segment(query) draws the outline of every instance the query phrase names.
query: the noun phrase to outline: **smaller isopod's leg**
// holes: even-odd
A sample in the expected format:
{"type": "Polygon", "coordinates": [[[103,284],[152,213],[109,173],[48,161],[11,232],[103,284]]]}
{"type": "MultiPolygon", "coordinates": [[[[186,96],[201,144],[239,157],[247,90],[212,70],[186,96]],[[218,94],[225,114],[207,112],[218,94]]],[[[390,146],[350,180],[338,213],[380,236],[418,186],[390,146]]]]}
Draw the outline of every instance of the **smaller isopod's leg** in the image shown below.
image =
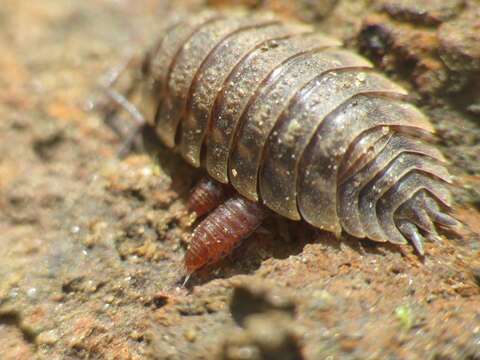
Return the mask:
{"type": "Polygon", "coordinates": [[[190,213],[194,213],[196,218],[199,218],[208,213],[220,205],[225,199],[228,194],[224,185],[207,177],[204,177],[195,185],[190,194],[187,204],[187,208],[190,213]]]}
{"type": "Polygon", "coordinates": [[[191,274],[197,270],[209,264],[215,263],[231,253],[241,242],[255,231],[262,223],[266,213],[265,208],[259,204],[245,199],[239,196],[235,196],[228,199],[209,214],[195,229],[192,235],[189,248],[185,254],[184,263],[186,274],[185,284],[187,282],[191,274]]]}

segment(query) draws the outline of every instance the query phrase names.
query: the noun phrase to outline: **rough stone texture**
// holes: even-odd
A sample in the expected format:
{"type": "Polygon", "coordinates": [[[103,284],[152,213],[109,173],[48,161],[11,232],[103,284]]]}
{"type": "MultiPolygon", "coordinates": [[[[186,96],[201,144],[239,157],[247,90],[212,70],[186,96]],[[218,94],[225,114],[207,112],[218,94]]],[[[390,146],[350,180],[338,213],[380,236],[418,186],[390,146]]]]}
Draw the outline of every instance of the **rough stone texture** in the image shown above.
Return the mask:
{"type": "Polygon", "coordinates": [[[278,9],[292,18],[314,19],[321,30],[342,38],[349,47],[357,47],[390,75],[412,91],[412,100],[425,110],[438,128],[439,141],[461,186],[456,194],[461,203],[459,215],[472,229],[461,240],[453,237],[426,245],[427,258],[420,260],[409,246],[398,247],[345,238],[339,240],[299,224],[273,219],[220,266],[198,275],[189,291],[178,286],[179,268],[190,229],[184,206],[191,185],[200,175],[160,146],[153,155],[133,154],[120,161],[115,155],[121,143],[103,122],[103,114],[90,110],[96,84],[107,69],[121,61],[131,51],[142,49],[155,38],[162,19],[187,5],[194,10],[202,6],[203,1],[124,1],[100,0],[93,2],[46,0],[41,2],[4,0],[0,9],[0,199],[0,359],[278,359],[281,353],[284,359],[359,358],[480,358],[480,242],[480,181],[479,62],[478,1],[428,1],[421,7],[413,1],[234,1],[263,8],[278,9]],[[312,5],[320,11],[312,15],[312,5]]]}
{"type": "Polygon", "coordinates": [[[392,16],[401,20],[418,24],[431,25],[436,25],[454,17],[457,15],[464,5],[464,0],[445,0],[441,2],[436,0],[425,0],[421,1],[413,0],[384,0],[380,7],[392,16]]]}

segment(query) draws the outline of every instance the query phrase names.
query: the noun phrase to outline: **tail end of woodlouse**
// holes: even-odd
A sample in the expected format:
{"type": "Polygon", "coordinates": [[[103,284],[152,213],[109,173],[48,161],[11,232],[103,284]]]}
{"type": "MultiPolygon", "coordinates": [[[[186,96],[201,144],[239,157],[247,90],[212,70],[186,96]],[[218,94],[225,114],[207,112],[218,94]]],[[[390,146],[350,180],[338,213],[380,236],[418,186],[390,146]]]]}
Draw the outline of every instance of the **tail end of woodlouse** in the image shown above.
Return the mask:
{"type": "Polygon", "coordinates": [[[451,215],[451,194],[452,178],[446,169],[443,155],[424,140],[423,133],[418,132],[416,128],[396,127],[390,128],[376,127],[359,135],[347,151],[342,161],[338,175],[337,208],[342,227],[349,233],[360,238],[367,238],[379,242],[388,242],[399,245],[411,243],[419,255],[423,256],[425,252],[424,244],[427,239],[438,239],[438,231],[453,232],[457,233],[462,224],[451,215]]]}

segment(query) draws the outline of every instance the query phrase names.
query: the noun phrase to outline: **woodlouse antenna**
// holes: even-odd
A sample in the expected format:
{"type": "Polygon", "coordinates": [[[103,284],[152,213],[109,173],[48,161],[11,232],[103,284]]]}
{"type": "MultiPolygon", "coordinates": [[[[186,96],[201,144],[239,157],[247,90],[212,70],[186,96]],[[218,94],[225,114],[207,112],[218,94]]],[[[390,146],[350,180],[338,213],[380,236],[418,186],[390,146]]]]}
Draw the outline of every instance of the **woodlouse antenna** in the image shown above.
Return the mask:
{"type": "Polygon", "coordinates": [[[125,60],[107,72],[102,78],[99,83],[100,92],[109,99],[102,107],[106,113],[105,120],[107,124],[115,133],[121,137],[123,142],[118,154],[119,158],[125,156],[132,148],[142,129],[146,124],[146,120],[139,108],[129,100],[129,96],[138,88],[137,76],[132,75],[139,70],[143,60],[139,55],[131,53],[125,56],[125,60]],[[121,129],[115,118],[119,108],[125,111],[133,121],[135,123],[125,135],[121,129]],[[125,74],[132,78],[120,85],[120,89],[115,88],[125,74]]]}
{"type": "Polygon", "coordinates": [[[135,141],[139,136],[142,129],[146,124],[146,120],[145,119],[136,106],[120,93],[116,91],[111,88],[106,88],[105,92],[109,97],[113,101],[119,106],[127,112],[135,122],[135,124],[129,131],[126,135],[118,152],[118,156],[121,158],[125,156],[132,148],[135,141]]]}

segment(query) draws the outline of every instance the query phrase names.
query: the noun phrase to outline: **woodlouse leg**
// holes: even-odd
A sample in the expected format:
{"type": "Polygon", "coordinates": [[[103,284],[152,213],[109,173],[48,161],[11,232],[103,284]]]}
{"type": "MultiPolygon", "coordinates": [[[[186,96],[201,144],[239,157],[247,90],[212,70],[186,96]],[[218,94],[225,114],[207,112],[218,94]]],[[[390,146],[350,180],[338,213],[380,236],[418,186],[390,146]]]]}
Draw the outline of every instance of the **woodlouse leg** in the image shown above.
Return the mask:
{"type": "Polygon", "coordinates": [[[204,219],[195,229],[192,235],[190,245],[185,255],[184,261],[184,265],[186,273],[186,282],[192,273],[201,268],[210,264],[215,263],[226,256],[246,238],[254,232],[261,224],[265,216],[266,212],[264,207],[258,203],[247,200],[239,196],[233,196],[219,206],[204,219]]]}
{"type": "Polygon", "coordinates": [[[219,206],[225,199],[227,195],[227,192],[224,185],[207,177],[203,177],[196,185],[191,192],[187,204],[187,208],[190,213],[194,213],[197,218],[201,217],[219,206]]]}

